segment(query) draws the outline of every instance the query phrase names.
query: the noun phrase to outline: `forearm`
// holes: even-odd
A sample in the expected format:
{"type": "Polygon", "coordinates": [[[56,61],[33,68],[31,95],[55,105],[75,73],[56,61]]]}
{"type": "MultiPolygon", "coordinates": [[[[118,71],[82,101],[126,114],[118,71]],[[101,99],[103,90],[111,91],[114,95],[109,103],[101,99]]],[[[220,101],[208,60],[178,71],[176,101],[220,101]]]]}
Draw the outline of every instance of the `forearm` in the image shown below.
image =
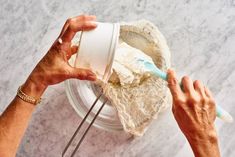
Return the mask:
{"type": "Polygon", "coordinates": [[[218,141],[217,137],[215,132],[211,135],[205,138],[200,138],[196,137],[192,138],[187,138],[194,153],[195,157],[220,157],[220,155],[218,141]]]}
{"type": "MultiPolygon", "coordinates": [[[[15,156],[18,146],[25,131],[27,127],[29,121],[34,110],[35,106],[34,104],[31,104],[22,100],[18,97],[16,96],[7,108],[0,118],[0,156],[3,157],[11,157],[15,156]]],[[[46,88],[41,87],[32,82],[28,79],[22,87],[22,91],[26,93],[28,95],[33,96],[39,99],[46,88]]]]}

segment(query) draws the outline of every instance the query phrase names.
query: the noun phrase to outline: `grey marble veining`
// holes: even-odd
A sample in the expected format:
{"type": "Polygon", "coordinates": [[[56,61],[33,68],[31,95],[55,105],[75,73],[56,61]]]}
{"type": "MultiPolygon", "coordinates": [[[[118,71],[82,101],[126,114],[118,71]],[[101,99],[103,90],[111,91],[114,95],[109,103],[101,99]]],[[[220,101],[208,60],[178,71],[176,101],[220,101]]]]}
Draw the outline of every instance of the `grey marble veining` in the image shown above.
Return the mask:
{"type": "MultiPolygon", "coordinates": [[[[36,64],[49,48],[59,33],[64,22],[67,18],[84,13],[93,14],[97,15],[99,21],[115,22],[120,21],[131,21],[144,18],[149,20],[156,24],[165,36],[172,53],[172,62],[173,66],[177,71],[180,77],[188,73],[194,79],[201,79],[213,92],[217,102],[231,113],[235,117],[235,87],[234,83],[235,77],[235,0],[197,0],[199,1],[185,0],[178,1],[172,0],[93,0],[88,1],[76,0],[67,1],[63,0],[58,1],[54,0],[23,0],[19,1],[15,0],[8,1],[0,0],[0,42],[0,70],[1,74],[0,79],[0,112],[1,114],[14,96],[19,85],[22,84],[36,64]]],[[[193,156],[190,148],[184,137],[178,128],[169,108],[168,110],[163,113],[151,125],[149,129],[142,138],[133,138],[123,132],[107,132],[93,127],[84,141],[78,154],[77,157],[108,157],[112,156],[119,157],[174,157],[193,156]]],[[[55,157],[60,156],[62,150],[81,119],[77,115],[70,105],[66,97],[63,84],[53,86],[49,87],[44,95],[44,101],[37,107],[18,151],[17,157],[55,157]]],[[[222,156],[231,157],[235,157],[235,128],[234,124],[226,124],[217,119],[216,124],[219,136],[222,156]]]]}

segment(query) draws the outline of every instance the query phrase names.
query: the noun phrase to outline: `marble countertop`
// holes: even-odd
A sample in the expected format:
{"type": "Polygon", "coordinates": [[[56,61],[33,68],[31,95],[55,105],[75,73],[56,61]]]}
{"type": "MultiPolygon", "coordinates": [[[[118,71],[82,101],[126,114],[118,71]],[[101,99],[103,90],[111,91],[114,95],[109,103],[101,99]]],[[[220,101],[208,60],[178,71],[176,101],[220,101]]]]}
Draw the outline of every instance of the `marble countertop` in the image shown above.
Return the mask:
{"type": "MultiPolygon", "coordinates": [[[[0,47],[0,70],[1,74],[0,81],[0,113],[3,112],[14,96],[19,85],[23,83],[33,68],[40,59],[47,51],[59,33],[66,19],[70,17],[84,13],[93,14],[97,15],[99,21],[113,22],[122,21],[131,21],[145,18],[151,21],[158,26],[160,30],[165,36],[172,53],[172,63],[180,76],[187,74],[193,78],[202,80],[213,92],[217,102],[227,110],[235,117],[235,87],[234,83],[235,77],[235,0],[197,0],[199,1],[185,0],[178,1],[172,0],[92,0],[88,1],[76,0],[69,1],[65,0],[55,1],[57,0],[23,0],[19,1],[15,0],[0,2],[0,34],[1,38],[0,47]]],[[[169,109],[160,115],[159,118],[152,123],[149,129],[143,137],[134,139],[129,135],[122,132],[108,132],[92,127],[77,155],[79,157],[108,157],[112,156],[119,157],[172,157],[193,156],[189,146],[186,140],[180,131],[169,109]]],[[[17,157],[55,157],[60,156],[63,148],[78,124],[81,120],[70,105],[66,96],[63,83],[49,87],[44,95],[43,103],[37,107],[17,153],[17,157]]],[[[235,124],[226,124],[217,119],[216,124],[219,136],[222,156],[231,157],[235,157],[235,124]]]]}

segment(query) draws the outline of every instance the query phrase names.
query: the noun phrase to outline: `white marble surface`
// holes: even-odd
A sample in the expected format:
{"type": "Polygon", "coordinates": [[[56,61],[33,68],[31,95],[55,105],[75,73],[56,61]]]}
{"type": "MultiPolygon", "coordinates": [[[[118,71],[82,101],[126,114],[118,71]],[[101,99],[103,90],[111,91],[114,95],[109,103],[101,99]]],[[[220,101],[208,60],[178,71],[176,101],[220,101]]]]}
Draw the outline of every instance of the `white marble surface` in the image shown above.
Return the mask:
{"type": "MultiPolygon", "coordinates": [[[[167,40],[172,53],[172,63],[180,75],[189,74],[194,79],[200,79],[213,91],[218,104],[219,104],[229,111],[235,117],[235,87],[234,83],[235,77],[235,0],[183,0],[179,1],[173,0],[140,0],[136,1],[132,0],[92,0],[88,1],[76,0],[69,1],[65,0],[55,1],[57,0],[7,0],[9,1],[0,0],[0,42],[0,70],[1,74],[0,81],[0,112],[4,110],[14,96],[19,85],[23,83],[35,65],[46,52],[58,34],[65,20],[69,17],[84,13],[88,13],[97,15],[99,21],[131,21],[143,18],[150,20],[157,25],[165,36],[167,40]]],[[[141,138],[134,139],[130,136],[122,132],[114,133],[103,131],[92,127],[77,156],[80,157],[108,157],[112,156],[119,157],[175,157],[192,156],[189,146],[176,124],[170,111],[169,110],[160,115],[159,119],[154,121],[145,135],[141,138]]],[[[55,157],[60,156],[62,150],[81,119],[77,115],[70,105],[66,97],[63,84],[51,86],[44,95],[44,101],[39,105],[34,113],[30,124],[26,132],[17,154],[17,157],[55,157]]],[[[234,124],[226,124],[217,119],[216,123],[219,135],[222,156],[231,157],[235,157],[235,128],[234,124]]]]}

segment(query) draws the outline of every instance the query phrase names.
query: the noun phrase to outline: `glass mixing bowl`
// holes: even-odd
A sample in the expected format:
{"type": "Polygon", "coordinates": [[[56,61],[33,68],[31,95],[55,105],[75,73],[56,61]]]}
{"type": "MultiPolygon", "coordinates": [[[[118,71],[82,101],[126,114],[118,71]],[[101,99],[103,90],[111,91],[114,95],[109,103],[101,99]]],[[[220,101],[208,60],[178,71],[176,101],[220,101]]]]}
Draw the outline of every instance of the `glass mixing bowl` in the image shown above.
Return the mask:
{"type": "MultiPolygon", "coordinates": [[[[119,39],[125,42],[131,46],[137,48],[141,50],[147,54],[152,57],[156,65],[161,69],[165,70],[170,64],[169,60],[170,56],[165,55],[161,53],[159,53],[158,48],[158,44],[151,34],[152,33],[156,32],[155,27],[151,25],[146,28],[144,27],[138,27],[133,24],[127,24],[123,23],[125,24],[121,24],[120,35],[119,39]],[[155,44],[155,49],[149,49],[150,45],[154,48],[153,44],[155,44]],[[160,61],[159,58],[163,58],[160,61]]],[[[65,85],[66,93],[70,103],[81,118],[84,118],[86,114],[90,108],[97,97],[99,93],[100,88],[94,85],[92,82],[75,79],[71,79],[66,81],[65,80],[65,85]]],[[[124,129],[118,117],[116,109],[108,101],[93,124],[96,127],[101,128],[105,130],[112,131],[120,131],[124,129]]],[[[87,122],[90,123],[94,117],[96,113],[102,104],[104,98],[100,98],[97,103],[93,110],[87,119],[87,122]]],[[[70,64],[74,65],[75,56],[70,59],[70,64]]]]}
{"type": "MultiPolygon", "coordinates": [[[[92,82],[87,81],[83,81],[75,79],[70,79],[65,82],[66,92],[68,98],[70,103],[81,118],[84,118],[86,114],[90,108],[97,97],[99,92],[99,87],[95,86],[92,82]]],[[[95,121],[93,125],[99,128],[101,128],[109,131],[112,130],[114,131],[123,130],[123,128],[119,120],[116,110],[110,103],[111,102],[107,102],[106,104],[95,121]]],[[[90,115],[88,116],[87,121],[89,123],[91,122],[101,105],[104,99],[101,97],[93,109],[90,115]]]]}

